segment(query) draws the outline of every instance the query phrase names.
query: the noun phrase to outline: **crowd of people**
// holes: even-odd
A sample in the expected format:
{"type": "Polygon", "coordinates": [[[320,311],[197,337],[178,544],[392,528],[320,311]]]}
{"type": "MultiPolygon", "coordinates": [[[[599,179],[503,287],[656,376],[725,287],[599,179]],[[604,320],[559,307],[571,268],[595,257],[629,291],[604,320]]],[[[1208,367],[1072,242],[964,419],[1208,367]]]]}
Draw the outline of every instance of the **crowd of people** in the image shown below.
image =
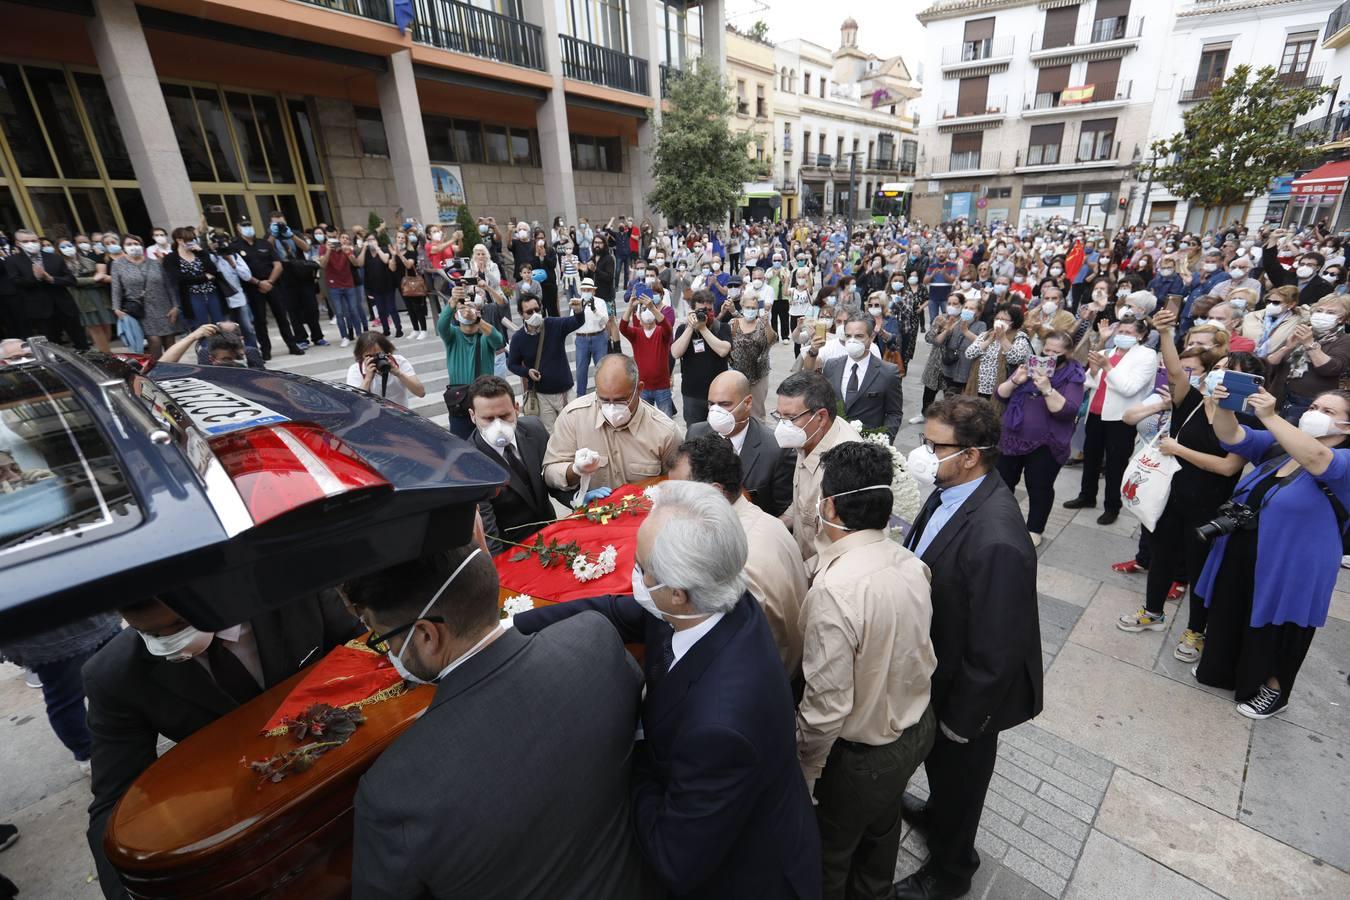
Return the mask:
{"type": "MultiPolygon", "coordinates": [[[[504,467],[507,488],[478,506],[475,544],[402,564],[301,603],[328,647],[362,629],[408,680],[438,685],[430,711],[386,750],[357,793],[353,889],[357,897],[455,896],[962,897],[980,864],[974,844],[1001,732],[1040,713],[1042,671],[1035,565],[1064,466],[1082,467],[1071,510],[1102,508],[1097,523],[1111,525],[1134,498],[1126,474],[1145,452],[1166,457],[1174,470],[1123,572],[1142,574],[1143,605],[1116,620],[1127,633],[1169,629],[1167,603],[1189,595],[1187,626],[1174,650],[1201,683],[1233,691],[1238,713],[1260,720],[1284,710],[1316,629],[1324,625],[1344,548],[1350,473],[1346,262],[1341,239],[1322,229],[1230,226],[1201,234],[1169,224],[1101,230],[1055,220],[1032,227],[792,221],[665,229],[618,216],[605,225],[479,221],[477,236],[439,225],[293,231],[278,212],[260,237],[245,219],[234,235],[205,227],[49,241],[18,231],[0,283],[5,332],[108,349],[113,338],[171,363],[194,351],[199,365],[267,365],[269,309],[290,352],[323,343],[322,303],[354,357],[345,382],[404,405],[426,389],[393,338],[438,335],[444,348],[448,428],[504,467]],[[665,479],[638,537],[631,592],[531,610],[500,621],[494,554],[530,539],[566,509],[648,479],[665,479]],[[931,856],[919,871],[893,885],[902,817],[924,832],[931,856]],[[905,787],[923,763],[931,796],[918,805],[905,787]],[[903,410],[902,380],[920,360],[914,409],[903,410]],[[923,426],[917,446],[892,452],[904,423],[923,426]],[[625,641],[646,646],[641,671],[623,651],[625,641]],[[934,488],[922,505],[903,508],[915,485],[934,488]]],[[[43,639],[0,646],[6,657],[41,672],[54,730],[94,777],[89,838],[109,898],[121,890],[100,849],[106,817],[164,736],[181,740],[207,715],[162,712],[174,660],[198,659],[232,697],[267,688],[294,673],[259,669],[255,645],[292,622],[203,635],[153,597],[96,621],[65,641],[60,670],[45,657],[43,639]],[[88,726],[72,711],[88,694],[88,726]]]]}

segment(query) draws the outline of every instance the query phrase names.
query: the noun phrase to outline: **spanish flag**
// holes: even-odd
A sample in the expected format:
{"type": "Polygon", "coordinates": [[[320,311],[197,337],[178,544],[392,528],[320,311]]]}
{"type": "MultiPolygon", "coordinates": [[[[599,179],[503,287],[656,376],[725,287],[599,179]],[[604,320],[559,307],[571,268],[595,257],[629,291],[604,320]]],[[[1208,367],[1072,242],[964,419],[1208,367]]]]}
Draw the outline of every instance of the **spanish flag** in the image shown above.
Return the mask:
{"type": "Polygon", "coordinates": [[[1060,101],[1060,105],[1081,104],[1090,102],[1094,99],[1095,85],[1086,85],[1082,86],[1065,88],[1061,93],[1060,101]]]}

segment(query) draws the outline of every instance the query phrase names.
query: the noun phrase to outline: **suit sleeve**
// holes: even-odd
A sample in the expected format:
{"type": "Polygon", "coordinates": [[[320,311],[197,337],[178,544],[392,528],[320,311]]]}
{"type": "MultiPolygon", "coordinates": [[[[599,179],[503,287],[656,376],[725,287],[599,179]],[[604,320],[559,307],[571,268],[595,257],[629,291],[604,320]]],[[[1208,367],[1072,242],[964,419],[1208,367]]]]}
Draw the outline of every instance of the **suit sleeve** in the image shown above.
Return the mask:
{"type": "Polygon", "coordinates": [[[903,411],[902,382],[897,369],[894,373],[888,372],[889,380],[889,386],[884,397],[884,424],[890,438],[893,443],[903,423],[903,411]]]}
{"type": "Polygon", "coordinates": [[[407,864],[412,854],[405,838],[405,829],[402,822],[385,820],[370,797],[367,782],[363,778],[354,803],[352,882],[351,896],[356,900],[403,900],[407,898],[428,898],[432,896],[413,874],[413,868],[407,864]]]}
{"type": "Polygon", "coordinates": [[[512,620],[514,627],[523,634],[533,634],[554,623],[588,610],[600,613],[615,627],[624,643],[643,643],[646,639],[646,620],[648,615],[631,596],[607,595],[598,597],[541,606],[516,615],[512,620]]]}
{"type": "Polygon", "coordinates": [[[992,541],[977,547],[962,559],[969,586],[969,607],[962,660],[938,716],[955,733],[968,739],[981,736],[1013,683],[1026,676],[1028,654],[1034,652],[1039,660],[1040,652],[1034,564],[1027,562],[1024,548],[1005,542],[992,541]]]}
{"type": "Polygon", "coordinates": [[[688,894],[720,866],[755,807],[760,756],[752,742],[741,733],[723,726],[691,728],[681,733],[672,748],[668,779],[663,783],[654,777],[647,762],[649,751],[644,742],[636,748],[633,781],[633,818],[641,853],[673,895],[688,894]]]}
{"type": "Polygon", "coordinates": [[[491,501],[486,499],[478,502],[478,510],[482,523],[484,535],[487,542],[489,554],[495,556],[507,549],[507,545],[501,543],[498,526],[491,501]]]}
{"type": "Polygon", "coordinates": [[[95,863],[101,889],[108,900],[118,900],[127,896],[116,870],[104,854],[103,843],[107,825],[114,807],[135,779],[157,759],[158,731],[133,710],[125,708],[107,691],[106,675],[87,663],[82,672],[88,701],[87,724],[93,739],[91,759],[92,771],[91,789],[93,797],[89,807],[88,843],[95,863]]]}
{"type": "Polygon", "coordinates": [[[1275,247],[1264,247],[1262,253],[1262,260],[1261,267],[1273,285],[1278,287],[1296,283],[1297,277],[1295,273],[1288,270],[1279,262],[1278,251],[1275,247]]]}
{"type": "Polygon", "coordinates": [[[782,515],[792,502],[795,465],[795,455],[793,451],[778,448],[775,440],[773,448],[777,451],[771,484],[772,495],[767,504],[761,507],[769,514],[777,517],[782,515]]]}

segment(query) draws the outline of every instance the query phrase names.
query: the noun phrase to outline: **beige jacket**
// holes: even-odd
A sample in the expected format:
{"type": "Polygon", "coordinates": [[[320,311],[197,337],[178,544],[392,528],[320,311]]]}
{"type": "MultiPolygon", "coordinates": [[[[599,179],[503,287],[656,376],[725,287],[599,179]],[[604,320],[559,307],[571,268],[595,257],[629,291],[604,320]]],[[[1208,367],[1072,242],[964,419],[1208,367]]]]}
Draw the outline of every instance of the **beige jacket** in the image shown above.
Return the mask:
{"type": "Polygon", "coordinates": [[[639,402],[637,411],[624,428],[614,429],[604,418],[596,394],[592,392],[569,403],[557,418],[543,458],[543,473],[547,486],[558,489],[567,489],[567,472],[579,448],[588,448],[600,454],[600,468],[590,476],[590,489],[605,486],[613,488],[665,474],[668,470],[680,441],[676,426],[668,416],[646,402],[639,402]]]}
{"type": "Polygon", "coordinates": [[[808,454],[803,450],[798,451],[794,470],[793,489],[793,501],[786,514],[790,517],[792,532],[804,560],[809,560],[829,544],[819,533],[819,526],[816,508],[820,495],[820,484],[823,472],[820,466],[820,459],[823,454],[839,444],[850,441],[862,441],[861,435],[843,417],[836,417],[832,425],[812,452],[808,454]]]}
{"type": "Polygon", "coordinates": [[[748,588],[760,602],[789,678],[794,677],[801,663],[802,643],[799,615],[808,587],[806,568],[793,537],[779,518],[769,515],[742,495],[733,505],[747,537],[748,555],[744,569],[748,588]]]}

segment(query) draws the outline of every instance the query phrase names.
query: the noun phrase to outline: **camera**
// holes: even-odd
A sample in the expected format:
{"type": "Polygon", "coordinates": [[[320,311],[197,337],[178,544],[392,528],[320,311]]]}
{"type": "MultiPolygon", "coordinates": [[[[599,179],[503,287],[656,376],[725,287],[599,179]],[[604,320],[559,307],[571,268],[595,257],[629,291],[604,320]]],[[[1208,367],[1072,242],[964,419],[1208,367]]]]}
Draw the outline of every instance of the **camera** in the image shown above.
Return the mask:
{"type": "Polygon", "coordinates": [[[1258,515],[1257,510],[1247,505],[1229,500],[1218,508],[1216,516],[1210,521],[1197,527],[1195,533],[1200,540],[1208,542],[1220,536],[1229,535],[1239,530],[1255,529],[1258,515]]]}
{"type": "Polygon", "coordinates": [[[698,321],[702,322],[706,322],[708,318],[708,310],[705,308],[700,308],[695,310],[695,315],[698,321]]]}
{"type": "Polygon", "coordinates": [[[375,366],[377,374],[387,375],[391,369],[391,364],[389,354],[385,352],[380,352],[375,355],[375,366]]]}

